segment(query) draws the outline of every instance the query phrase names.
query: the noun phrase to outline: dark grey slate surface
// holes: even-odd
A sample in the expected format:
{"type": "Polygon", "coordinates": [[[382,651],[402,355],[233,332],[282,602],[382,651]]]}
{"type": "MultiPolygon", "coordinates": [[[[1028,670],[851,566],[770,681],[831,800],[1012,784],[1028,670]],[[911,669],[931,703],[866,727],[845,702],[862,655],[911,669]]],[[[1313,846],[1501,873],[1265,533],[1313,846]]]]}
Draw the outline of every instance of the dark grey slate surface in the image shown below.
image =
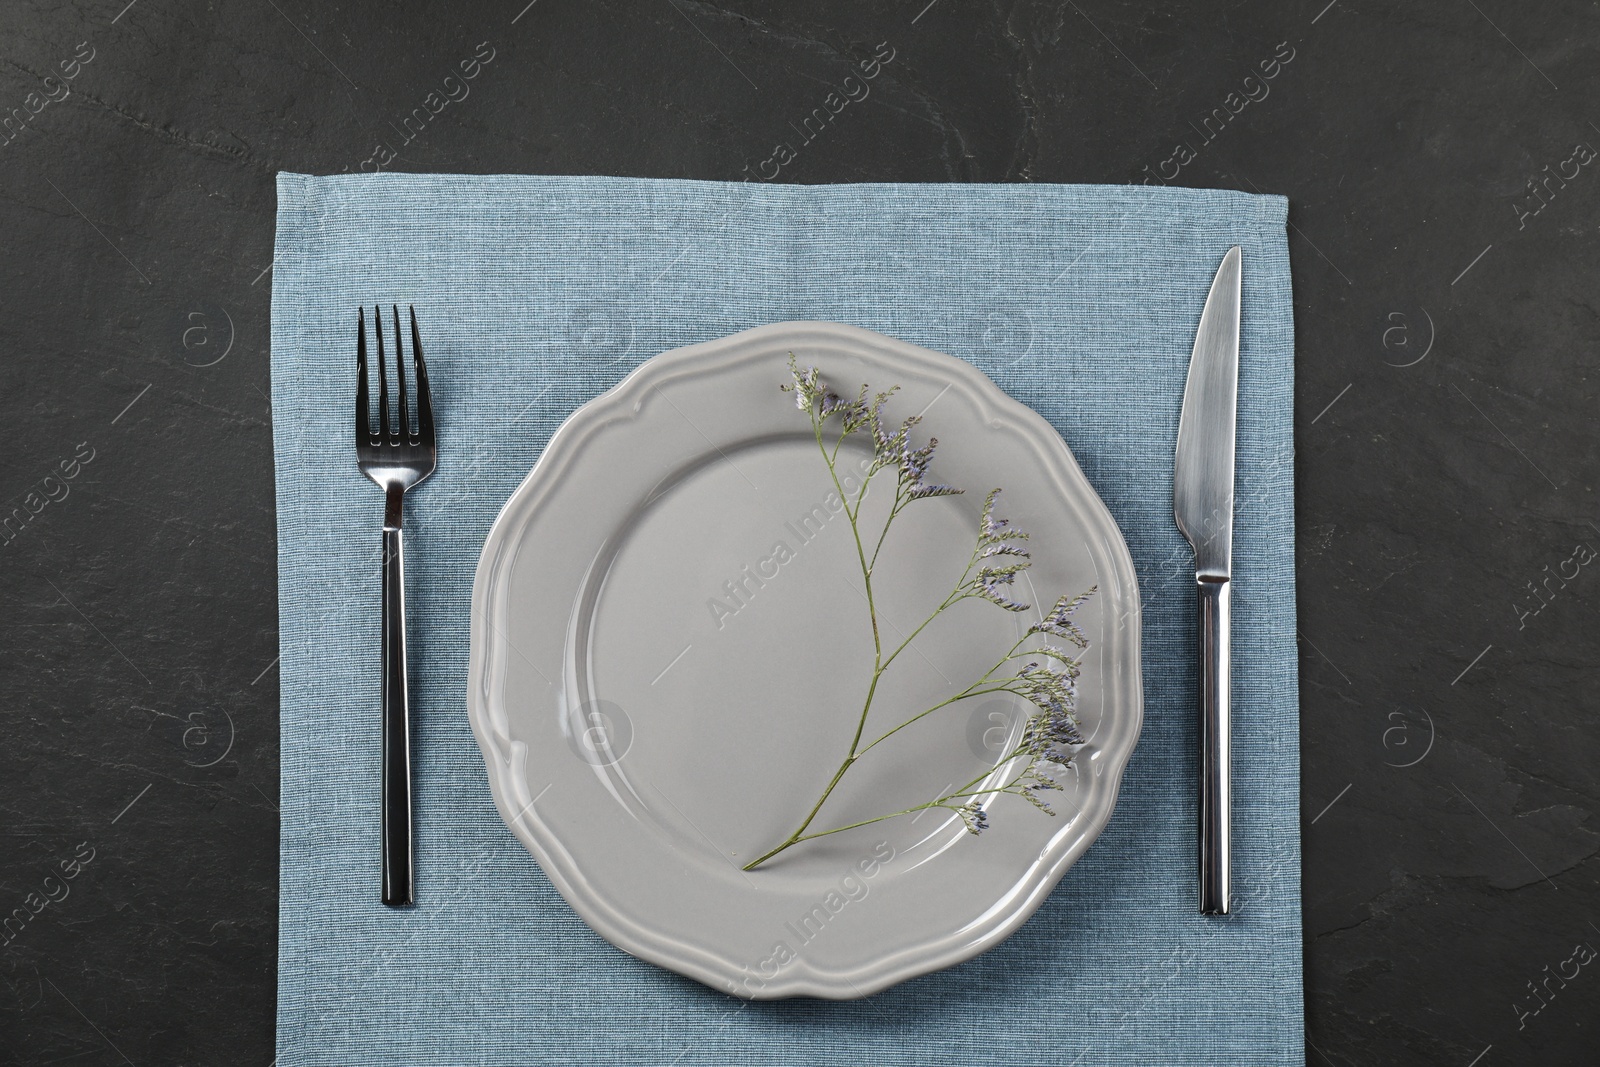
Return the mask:
{"type": "Polygon", "coordinates": [[[0,1063],[263,1064],[273,1061],[276,822],[275,580],[267,359],[274,172],[358,170],[386,142],[393,169],[617,174],[796,181],[1157,181],[1284,193],[1291,197],[1300,379],[1297,421],[1303,702],[1308,1061],[1317,1065],[1595,1063],[1600,967],[1580,962],[1600,944],[1596,619],[1600,509],[1594,497],[1600,235],[1600,23],[1591,4],[1512,5],[1503,0],[1201,4],[874,2],[409,3],[332,7],[275,0],[14,2],[0,20],[0,498],[11,521],[0,541],[0,914],[25,913],[0,938],[0,1063]],[[847,69],[843,53],[886,40],[895,62],[810,144],[794,130],[847,69]],[[458,100],[443,81],[486,42],[493,56],[458,100]],[[406,144],[389,124],[427,106],[440,108],[406,144]]]}

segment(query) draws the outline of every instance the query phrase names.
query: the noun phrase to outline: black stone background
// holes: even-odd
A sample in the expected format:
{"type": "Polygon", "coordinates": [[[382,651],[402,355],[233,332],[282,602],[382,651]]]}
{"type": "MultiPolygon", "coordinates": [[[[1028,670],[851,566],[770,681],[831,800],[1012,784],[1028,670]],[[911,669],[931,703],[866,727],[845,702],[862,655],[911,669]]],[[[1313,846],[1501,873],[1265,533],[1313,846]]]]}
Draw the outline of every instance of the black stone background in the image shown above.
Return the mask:
{"type": "Polygon", "coordinates": [[[68,887],[0,949],[0,1045],[6,1063],[182,1065],[272,1063],[277,839],[276,614],[267,340],[276,172],[353,169],[481,41],[498,57],[392,166],[404,170],[616,174],[739,180],[879,41],[897,49],[872,91],[783,170],[782,181],[1134,182],[1160,170],[1180,141],[1195,149],[1175,183],[1288,194],[1299,358],[1296,413],[1302,693],[1306,1007],[1312,1065],[1599,1063],[1600,965],[1579,966],[1581,943],[1600,948],[1595,647],[1600,573],[1575,546],[1600,544],[1595,425],[1600,163],[1572,164],[1576,144],[1600,145],[1600,6],[1575,0],[1360,0],[1173,4],[845,0],[567,0],[319,5],[302,0],[7,2],[0,9],[0,109],[13,118],[84,41],[94,56],[0,153],[0,510],[49,501],[0,544],[0,909],[68,887]],[[1294,58],[1209,140],[1196,130],[1281,44],[1294,58]],[[1529,179],[1578,168],[1533,200],[1529,179]],[[45,879],[93,850],[70,883],[45,879]]]}

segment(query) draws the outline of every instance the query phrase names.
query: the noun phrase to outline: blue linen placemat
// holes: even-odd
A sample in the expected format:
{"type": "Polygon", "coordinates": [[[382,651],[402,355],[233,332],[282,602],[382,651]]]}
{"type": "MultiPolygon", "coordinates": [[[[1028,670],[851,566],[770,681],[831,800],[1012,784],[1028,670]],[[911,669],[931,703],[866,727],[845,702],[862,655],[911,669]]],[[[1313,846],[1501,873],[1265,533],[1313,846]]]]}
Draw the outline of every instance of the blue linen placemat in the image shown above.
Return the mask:
{"type": "Polygon", "coordinates": [[[959,185],[793,186],[601,178],[281,175],[272,309],[272,380],[280,562],[282,814],[277,1066],[425,1064],[1161,1065],[1303,1064],[1292,452],[1292,313],[1283,198],[1177,188],[959,185]],[[972,961],[857,1002],[742,1002],[627,956],[598,938],[565,904],[497,815],[465,710],[469,605],[475,564],[491,522],[563,418],[653,354],[765,323],[798,318],[847,322],[968,359],[1056,425],[1123,530],[1138,568],[1144,605],[1145,728],[1108,830],[1013,938],[972,961]],[[1196,914],[1194,603],[1191,554],[1173,525],[1171,479],[1177,422],[1194,331],[1215,268],[1231,243],[1244,246],[1234,609],[1236,914],[1222,921],[1196,914]],[[395,912],[378,903],[379,491],[356,471],[352,443],[354,309],[376,302],[418,305],[442,449],[437,474],[406,499],[416,735],[417,907],[395,912]]]}

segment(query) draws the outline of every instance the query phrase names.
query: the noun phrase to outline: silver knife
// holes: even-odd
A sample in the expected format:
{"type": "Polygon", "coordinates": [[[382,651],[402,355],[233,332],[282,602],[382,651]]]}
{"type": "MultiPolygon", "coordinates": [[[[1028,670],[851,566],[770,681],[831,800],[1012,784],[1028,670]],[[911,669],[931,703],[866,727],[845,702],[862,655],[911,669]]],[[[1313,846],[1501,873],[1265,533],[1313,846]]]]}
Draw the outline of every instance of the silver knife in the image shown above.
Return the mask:
{"type": "Polygon", "coordinates": [[[1195,549],[1199,616],[1201,743],[1199,815],[1200,912],[1209,916],[1229,913],[1231,865],[1230,848],[1231,767],[1230,730],[1230,598],[1235,466],[1236,409],[1239,353],[1241,273],[1241,249],[1236,245],[1227,252],[1213,282],[1201,316],[1190,365],[1177,438],[1174,481],[1174,507],[1177,526],[1195,549]]]}

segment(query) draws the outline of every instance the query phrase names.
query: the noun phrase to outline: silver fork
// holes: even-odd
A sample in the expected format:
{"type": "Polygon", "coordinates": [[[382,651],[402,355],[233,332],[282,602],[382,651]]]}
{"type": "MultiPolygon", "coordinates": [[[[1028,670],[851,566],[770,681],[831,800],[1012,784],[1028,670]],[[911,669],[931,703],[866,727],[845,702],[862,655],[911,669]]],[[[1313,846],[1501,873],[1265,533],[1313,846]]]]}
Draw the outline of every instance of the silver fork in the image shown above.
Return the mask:
{"type": "Polygon", "coordinates": [[[437,449],[427,374],[414,308],[409,309],[415,384],[415,424],[410,419],[398,307],[392,306],[397,387],[396,419],[391,419],[381,308],[375,307],[375,327],[378,361],[378,421],[375,428],[370,421],[367,343],[363,309],[358,310],[356,448],[359,470],[385,490],[382,560],[382,903],[394,907],[413,904],[413,867],[410,734],[407,675],[402,526],[402,500],[406,491],[428,477],[436,469],[437,449]]]}

